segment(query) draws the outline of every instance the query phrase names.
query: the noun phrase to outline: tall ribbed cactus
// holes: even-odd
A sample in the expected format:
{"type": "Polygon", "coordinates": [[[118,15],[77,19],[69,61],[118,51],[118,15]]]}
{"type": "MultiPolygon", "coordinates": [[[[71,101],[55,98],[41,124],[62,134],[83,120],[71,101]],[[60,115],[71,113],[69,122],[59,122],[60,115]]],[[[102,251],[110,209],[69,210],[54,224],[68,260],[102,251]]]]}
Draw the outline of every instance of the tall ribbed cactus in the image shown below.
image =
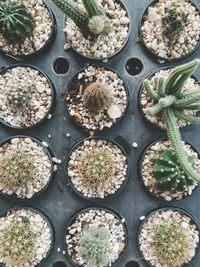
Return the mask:
{"type": "Polygon", "coordinates": [[[164,119],[167,131],[172,147],[176,154],[179,163],[183,170],[187,176],[192,178],[193,181],[200,182],[200,176],[192,166],[188,160],[188,156],[183,147],[181,139],[181,135],[177,123],[177,118],[191,123],[200,123],[200,118],[191,116],[184,113],[184,109],[191,110],[200,110],[200,90],[195,89],[191,89],[190,92],[185,92],[183,89],[185,84],[187,80],[194,72],[198,66],[200,62],[198,59],[186,64],[178,67],[173,70],[167,79],[163,77],[158,77],[156,84],[156,88],[152,87],[149,80],[144,80],[144,87],[149,95],[155,103],[152,107],[145,110],[148,113],[153,116],[159,113],[164,119]]]}
{"type": "Polygon", "coordinates": [[[34,28],[34,24],[33,19],[26,6],[22,3],[18,1],[14,1],[8,0],[6,1],[1,1],[0,6],[0,28],[5,38],[13,42],[21,42],[28,37],[31,36],[32,32],[34,28]]]}

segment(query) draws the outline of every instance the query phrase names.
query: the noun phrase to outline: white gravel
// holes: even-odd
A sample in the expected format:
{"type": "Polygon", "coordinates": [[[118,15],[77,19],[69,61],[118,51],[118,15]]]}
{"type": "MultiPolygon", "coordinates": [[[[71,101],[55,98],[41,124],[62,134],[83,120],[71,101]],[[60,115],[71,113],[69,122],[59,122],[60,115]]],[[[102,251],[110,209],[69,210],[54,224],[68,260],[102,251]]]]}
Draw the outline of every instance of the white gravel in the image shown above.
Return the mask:
{"type": "MultiPolygon", "coordinates": [[[[100,35],[94,40],[85,39],[79,29],[71,19],[67,18],[66,22],[66,26],[64,30],[66,34],[69,41],[76,50],[81,54],[88,57],[105,58],[114,54],[122,48],[128,37],[129,25],[130,21],[128,17],[127,13],[116,1],[110,0],[100,0],[100,2],[103,6],[105,10],[108,17],[110,18],[112,26],[112,32],[105,36],[100,35]]],[[[84,9],[83,5],[82,0],[76,0],[80,8],[84,9]]]]}

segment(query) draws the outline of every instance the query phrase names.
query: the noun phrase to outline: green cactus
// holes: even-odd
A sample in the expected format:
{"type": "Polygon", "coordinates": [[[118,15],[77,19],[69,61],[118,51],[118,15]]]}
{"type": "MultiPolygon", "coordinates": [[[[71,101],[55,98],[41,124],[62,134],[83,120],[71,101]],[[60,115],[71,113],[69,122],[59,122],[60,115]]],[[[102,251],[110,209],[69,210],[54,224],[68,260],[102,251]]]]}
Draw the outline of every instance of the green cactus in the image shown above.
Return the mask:
{"type": "Polygon", "coordinates": [[[79,251],[87,265],[87,267],[103,267],[108,266],[109,262],[109,258],[107,254],[107,251],[110,245],[110,233],[108,229],[107,231],[107,228],[100,226],[90,226],[89,228],[84,231],[83,235],[80,239],[79,243],[80,247],[79,251]]]}
{"type": "Polygon", "coordinates": [[[3,262],[7,266],[17,266],[15,267],[24,266],[31,261],[34,255],[36,249],[35,244],[36,235],[34,233],[31,228],[30,224],[25,222],[19,222],[17,223],[11,223],[10,225],[0,232],[0,257],[3,262]]]}
{"type": "Polygon", "coordinates": [[[102,16],[100,15],[104,16],[106,15],[105,12],[104,8],[99,4],[98,5],[97,0],[82,0],[85,7],[88,13],[90,18],[94,16],[102,16]]]}
{"type": "Polygon", "coordinates": [[[152,87],[149,80],[144,80],[144,87],[148,94],[152,99],[154,101],[154,105],[150,108],[149,108],[144,111],[152,116],[159,114],[163,117],[171,144],[180,165],[185,174],[193,180],[193,182],[200,182],[200,176],[197,172],[192,166],[188,159],[188,156],[183,147],[181,139],[181,135],[179,129],[177,125],[177,119],[183,120],[192,123],[200,123],[200,118],[191,116],[185,114],[184,109],[193,110],[199,110],[200,92],[199,90],[193,89],[188,93],[183,90],[185,84],[187,80],[194,72],[199,65],[200,61],[197,59],[187,64],[177,67],[172,71],[167,79],[163,77],[158,77],[155,88],[152,87]]]}
{"type": "Polygon", "coordinates": [[[92,113],[96,114],[104,110],[108,109],[111,105],[113,101],[113,99],[112,95],[102,82],[93,82],[87,86],[83,94],[83,98],[84,106],[92,113]]]}
{"type": "Polygon", "coordinates": [[[172,223],[167,223],[169,224],[162,224],[158,226],[155,232],[153,246],[154,252],[155,254],[158,258],[160,264],[172,267],[182,266],[183,264],[187,263],[188,259],[190,256],[190,247],[191,249],[190,241],[190,237],[188,234],[188,230],[181,227],[180,225],[172,223]]]}
{"type": "Polygon", "coordinates": [[[22,3],[18,1],[12,0],[14,1],[8,0],[4,1],[1,1],[0,6],[0,28],[5,38],[12,42],[19,42],[19,43],[23,42],[26,38],[31,36],[34,28],[34,23],[33,19],[26,6],[22,3]]]}
{"type": "Polygon", "coordinates": [[[106,35],[107,33],[108,35],[111,30],[111,24],[109,19],[105,16],[96,16],[92,17],[89,21],[89,23],[88,25],[90,30],[93,34],[99,36],[97,35],[103,34],[101,35],[105,34],[106,35]]]}
{"type": "MultiPolygon", "coordinates": [[[[188,187],[194,184],[194,181],[186,174],[182,168],[179,163],[176,155],[175,152],[170,149],[165,149],[164,152],[155,159],[154,170],[154,174],[157,182],[162,188],[166,190],[183,191],[188,187]]],[[[194,168],[195,162],[194,157],[190,156],[188,156],[188,160],[193,168],[194,168]]]]}

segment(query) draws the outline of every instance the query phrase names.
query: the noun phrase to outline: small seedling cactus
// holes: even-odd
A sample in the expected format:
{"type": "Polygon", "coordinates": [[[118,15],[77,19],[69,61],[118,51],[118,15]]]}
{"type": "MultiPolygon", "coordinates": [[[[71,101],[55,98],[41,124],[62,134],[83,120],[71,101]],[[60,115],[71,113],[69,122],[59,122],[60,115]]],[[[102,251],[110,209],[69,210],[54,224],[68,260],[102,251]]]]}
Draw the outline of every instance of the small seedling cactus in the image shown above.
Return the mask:
{"type": "Polygon", "coordinates": [[[98,113],[109,108],[111,105],[113,101],[113,99],[112,95],[109,90],[102,82],[93,82],[86,87],[83,96],[83,101],[86,108],[92,113],[98,113]]]}
{"type": "Polygon", "coordinates": [[[25,266],[25,264],[29,263],[32,259],[35,252],[35,239],[36,237],[34,233],[31,228],[30,224],[25,222],[18,222],[20,223],[15,223],[10,225],[0,232],[0,257],[6,265],[7,266],[25,266]]]}
{"type": "Polygon", "coordinates": [[[107,17],[104,9],[101,5],[97,3],[97,0],[83,0],[83,4],[86,10],[86,11],[83,10],[78,7],[76,3],[72,2],[72,0],[53,0],[58,7],[59,7],[64,11],[66,15],[70,17],[81,31],[85,38],[89,38],[95,36],[104,35],[108,34],[111,30],[111,22],[109,18],[107,17]]]}
{"type": "Polygon", "coordinates": [[[153,248],[157,257],[158,257],[160,264],[173,267],[182,266],[185,262],[186,264],[190,255],[190,238],[188,234],[187,230],[183,229],[180,225],[172,223],[167,223],[169,224],[162,224],[157,227],[154,238],[153,248]]]}
{"type": "Polygon", "coordinates": [[[105,149],[101,148],[95,148],[92,150],[90,150],[83,152],[80,163],[79,168],[79,174],[83,184],[87,186],[97,186],[104,183],[109,181],[115,174],[115,165],[113,156],[111,152],[105,149]]]}
{"type": "Polygon", "coordinates": [[[20,1],[11,0],[7,0],[5,1],[1,1],[0,6],[0,29],[3,34],[5,38],[12,42],[19,42],[19,43],[23,42],[26,38],[31,36],[34,28],[34,23],[33,19],[26,6],[20,1]]]}
{"type": "Polygon", "coordinates": [[[107,231],[107,228],[100,226],[90,226],[89,228],[85,230],[82,237],[80,238],[79,251],[88,267],[103,267],[108,266],[109,262],[109,258],[107,254],[107,251],[110,245],[110,233],[108,229],[107,231]]]}
{"type": "MultiPolygon", "coordinates": [[[[154,174],[158,185],[167,190],[182,191],[183,191],[193,184],[194,182],[184,171],[180,165],[178,161],[177,157],[174,151],[170,149],[166,149],[163,153],[156,158],[154,166],[154,174]]],[[[188,160],[193,168],[194,168],[195,162],[194,158],[192,156],[188,156],[188,160]]]]}
{"type": "Polygon", "coordinates": [[[162,77],[158,77],[156,83],[155,88],[152,87],[149,80],[144,80],[144,87],[148,94],[152,99],[154,101],[154,105],[150,108],[146,109],[145,112],[153,116],[158,114],[163,117],[166,127],[169,139],[171,143],[172,147],[177,157],[179,163],[186,176],[190,177],[194,182],[200,182],[200,176],[197,172],[192,166],[191,162],[188,160],[188,156],[182,145],[181,135],[177,123],[177,119],[186,121],[190,123],[200,123],[200,117],[195,117],[185,114],[185,110],[200,110],[200,89],[192,89],[188,92],[184,91],[184,86],[189,77],[192,75],[198,66],[200,61],[199,60],[195,60],[189,63],[175,68],[170,74],[167,78],[162,77]]]}

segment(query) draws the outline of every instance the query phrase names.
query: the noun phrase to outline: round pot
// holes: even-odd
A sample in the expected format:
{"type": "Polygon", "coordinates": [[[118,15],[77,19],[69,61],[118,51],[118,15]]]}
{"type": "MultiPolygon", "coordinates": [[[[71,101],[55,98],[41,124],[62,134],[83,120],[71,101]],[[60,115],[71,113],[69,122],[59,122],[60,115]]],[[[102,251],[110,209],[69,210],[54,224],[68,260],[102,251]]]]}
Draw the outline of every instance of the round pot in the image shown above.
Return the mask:
{"type": "MultiPolygon", "coordinates": [[[[153,58],[163,61],[174,62],[178,62],[185,59],[194,54],[199,47],[200,43],[200,38],[199,41],[195,48],[185,56],[183,57],[173,59],[169,58],[161,57],[159,56],[150,49],[147,46],[142,36],[142,33],[141,28],[143,24],[144,20],[144,16],[147,14],[148,10],[149,7],[153,7],[159,1],[157,0],[153,0],[145,9],[145,10],[140,20],[139,25],[139,33],[140,41],[142,45],[145,49],[153,58]]],[[[199,13],[200,15],[200,11],[198,7],[191,1],[191,3],[199,13]]]]}
{"type": "Polygon", "coordinates": [[[32,125],[25,127],[15,126],[10,124],[6,122],[1,118],[0,119],[0,123],[10,128],[17,130],[22,130],[31,128],[39,126],[41,124],[48,119],[48,117],[53,111],[55,107],[56,101],[56,91],[54,85],[49,77],[43,71],[36,67],[31,65],[22,63],[18,63],[18,64],[11,65],[7,67],[1,67],[0,72],[0,76],[5,74],[8,71],[15,68],[20,67],[28,67],[34,70],[36,70],[47,79],[48,82],[51,89],[52,98],[51,103],[49,107],[48,111],[44,117],[39,121],[32,125]]]}
{"type": "Polygon", "coordinates": [[[110,71],[114,73],[123,81],[123,85],[126,92],[127,101],[126,103],[126,107],[120,118],[117,119],[115,123],[114,122],[110,128],[109,128],[105,126],[102,130],[98,129],[94,130],[86,128],[83,124],[79,122],[72,116],[71,116],[68,108],[68,104],[66,98],[67,94],[75,90],[77,90],[77,94],[78,92],[79,87],[82,83],[82,77],[79,81],[78,76],[78,75],[83,72],[88,68],[88,66],[81,69],[76,73],[67,85],[67,87],[65,93],[65,100],[64,100],[68,116],[74,123],[78,127],[86,132],[90,132],[91,131],[95,133],[101,132],[112,128],[113,127],[117,125],[121,122],[125,115],[129,106],[130,98],[129,90],[128,89],[127,85],[123,80],[119,74],[115,71],[113,69],[96,65],[95,66],[91,65],[95,68],[102,68],[106,70],[106,71],[110,71]]]}
{"type": "Polygon", "coordinates": [[[86,138],[85,138],[81,140],[72,147],[69,153],[66,158],[65,162],[66,174],[67,183],[73,191],[74,192],[80,197],[87,200],[94,201],[102,201],[106,199],[107,200],[111,199],[118,195],[125,187],[127,183],[129,175],[129,167],[127,154],[123,147],[117,142],[112,139],[102,137],[94,136],[96,137],[86,138]],[[123,183],[119,189],[113,194],[107,196],[102,199],[100,198],[92,198],[85,196],[84,195],[84,194],[76,189],[71,179],[68,175],[68,164],[70,160],[70,157],[73,151],[77,149],[84,141],[91,140],[95,140],[105,140],[110,142],[118,147],[126,158],[127,164],[127,170],[125,179],[123,183]]]}
{"type": "Polygon", "coordinates": [[[52,29],[51,34],[45,44],[39,49],[34,52],[27,55],[16,55],[9,52],[6,52],[2,49],[0,49],[0,52],[5,55],[18,60],[18,59],[22,60],[25,59],[29,59],[34,58],[39,55],[45,52],[50,46],[53,42],[56,36],[57,29],[57,25],[56,21],[55,16],[52,10],[49,6],[46,0],[45,1],[43,0],[44,5],[45,5],[48,10],[49,11],[52,22],[52,29]]]}
{"type": "Polygon", "coordinates": [[[46,191],[50,184],[52,180],[54,174],[52,156],[53,158],[53,154],[51,150],[43,145],[42,142],[35,138],[30,136],[24,135],[17,135],[10,137],[4,140],[0,143],[0,147],[7,143],[11,143],[11,140],[14,138],[28,138],[32,140],[32,141],[36,143],[43,148],[43,150],[48,157],[51,163],[51,175],[47,184],[38,192],[33,195],[30,199],[26,198],[20,198],[15,194],[9,195],[5,193],[3,193],[0,189],[0,195],[13,201],[23,202],[31,200],[39,196],[45,191],[46,191]]]}
{"type": "MultiPolygon", "coordinates": [[[[45,258],[43,258],[41,262],[34,267],[42,267],[45,261],[47,260],[51,253],[53,249],[55,241],[55,231],[52,223],[50,219],[42,210],[38,208],[34,208],[27,206],[14,206],[14,207],[6,209],[6,210],[1,213],[0,212],[0,217],[4,217],[7,213],[13,210],[19,210],[23,209],[32,211],[39,214],[46,222],[50,230],[51,236],[51,245],[49,250],[45,258]]],[[[1,263],[0,265],[3,267],[7,267],[7,266],[1,263]]]]}
{"type": "Polygon", "coordinates": [[[102,210],[111,214],[116,218],[122,223],[125,236],[125,245],[124,249],[119,256],[117,260],[113,263],[112,264],[113,267],[116,266],[117,266],[117,262],[120,260],[123,255],[124,251],[125,251],[128,244],[128,235],[127,228],[125,224],[120,221],[122,221],[122,217],[112,210],[108,208],[92,206],[93,207],[85,208],[80,210],[71,217],[68,222],[65,229],[66,229],[64,238],[63,242],[64,246],[63,247],[65,248],[67,257],[69,259],[73,266],[78,267],[80,267],[80,265],[74,263],[71,257],[68,253],[66,247],[66,237],[68,234],[69,233],[68,228],[70,226],[76,221],[77,216],[78,216],[83,213],[85,213],[91,210],[102,210]]]}
{"type": "MultiPolygon", "coordinates": [[[[130,19],[129,26],[128,35],[125,41],[120,49],[119,49],[113,54],[106,57],[100,57],[102,58],[95,57],[91,57],[81,54],[83,53],[78,52],[76,48],[73,45],[71,41],[67,38],[67,42],[68,42],[70,46],[76,54],[86,59],[86,60],[103,61],[105,60],[106,61],[114,57],[120,53],[125,47],[128,42],[130,36],[131,28],[131,21],[130,19]]],[[[130,18],[130,14],[128,9],[122,0],[115,0],[116,3],[120,4],[120,5],[126,12],[128,18],[130,18]]]]}
{"type": "MultiPolygon", "coordinates": [[[[193,225],[196,225],[198,231],[200,234],[200,229],[198,224],[196,220],[190,213],[183,209],[178,207],[174,207],[170,206],[172,207],[165,207],[157,209],[155,209],[148,214],[145,218],[140,224],[138,228],[137,239],[137,245],[140,252],[141,258],[144,259],[147,266],[152,267],[156,267],[150,263],[150,262],[146,260],[142,251],[140,247],[140,245],[139,238],[144,225],[149,219],[151,216],[159,212],[170,210],[177,212],[179,212],[187,216],[191,219],[193,225]]],[[[189,263],[187,264],[181,265],[184,266],[190,266],[190,265],[193,261],[195,257],[199,251],[200,245],[199,241],[196,249],[196,253],[195,255],[189,263]]]]}
{"type": "MultiPolygon", "coordinates": [[[[158,142],[161,141],[166,141],[169,139],[165,137],[163,138],[161,138],[157,139],[151,143],[146,146],[142,152],[139,158],[138,165],[138,174],[140,181],[142,184],[147,193],[151,196],[157,199],[169,202],[169,201],[168,201],[162,197],[161,196],[157,196],[152,192],[149,189],[145,184],[143,179],[142,170],[143,167],[142,164],[144,160],[146,154],[150,148],[158,142]]],[[[180,199],[173,198],[171,201],[179,201],[184,199],[187,198],[191,197],[191,195],[187,194],[188,195],[184,196],[180,199]]],[[[199,154],[196,148],[188,142],[186,142],[183,138],[183,141],[187,144],[191,146],[192,150],[198,154],[199,156],[199,154]]],[[[196,186],[193,190],[192,192],[194,192],[198,186],[196,186]]],[[[200,156],[199,157],[200,159],[200,156]]]]}

